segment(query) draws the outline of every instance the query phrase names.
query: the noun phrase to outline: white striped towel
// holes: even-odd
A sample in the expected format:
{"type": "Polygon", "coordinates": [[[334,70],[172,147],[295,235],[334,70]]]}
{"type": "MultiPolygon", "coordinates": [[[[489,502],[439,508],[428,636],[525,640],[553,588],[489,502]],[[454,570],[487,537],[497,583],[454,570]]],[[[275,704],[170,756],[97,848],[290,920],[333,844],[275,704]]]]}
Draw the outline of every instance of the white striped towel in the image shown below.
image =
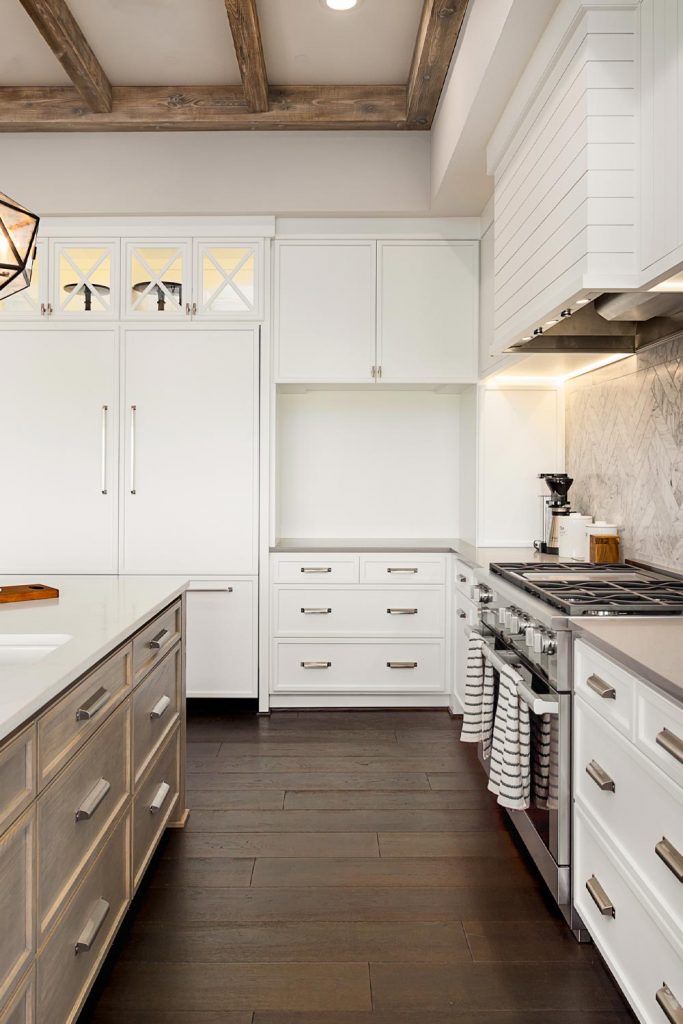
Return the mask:
{"type": "Polygon", "coordinates": [[[483,743],[483,755],[486,759],[490,755],[493,726],[494,694],[494,680],[492,666],[483,658],[484,640],[479,632],[471,631],[468,647],[463,724],[460,738],[462,742],[483,743]]]}
{"type": "Polygon", "coordinates": [[[517,684],[521,677],[510,667],[506,666],[499,672],[499,686],[493,733],[493,739],[488,789],[497,795],[498,804],[513,809],[527,809],[530,803],[530,730],[529,707],[518,695],[517,684]]]}

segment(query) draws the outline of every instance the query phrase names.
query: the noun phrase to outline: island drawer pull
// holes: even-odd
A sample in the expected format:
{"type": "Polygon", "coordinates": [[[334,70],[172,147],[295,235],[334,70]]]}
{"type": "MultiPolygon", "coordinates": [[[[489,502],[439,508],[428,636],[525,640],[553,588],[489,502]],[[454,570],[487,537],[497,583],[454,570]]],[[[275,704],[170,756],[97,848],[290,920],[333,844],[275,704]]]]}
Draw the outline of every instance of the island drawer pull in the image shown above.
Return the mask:
{"type": "Polygon", "coordinates": [[[615,908],[597,878],[593,875],[586,883],[586,888],[597,907],[602,916],[616,917],[615,908]]]}
{"type": "Polygon", "coordinates": [[[326,669],[332,666],[332,661],[302,661],[300,664],[301,667],[305,669],[326,669]]]}
{"type": "Polygon", "coordinates": [[[101,687],[91,695],[81,706],[77,708],[75,716],[77,722],[91,720],[106,704],[109,698],[109,692],[105,687],[101,687]]]}
{"type": "Polygon", "coordinates": [[[90,820],[94,813],[110,791],[111,785],[106,779],[101,778],[91,790],[75,813],[75,821],[90,820]]]}
{"type": "Polygon", "coordinates": [[[656,993],[656,1001],[671,1024],[683,1024],[683,1008],[676,998],[671,990],[664,981],[661,988],[656,993]]]}
{"type": "Polygon", "coordinates": [[[91,916],[87,922],[75,944],[74,951],[76,956],[83,952],[89,952],[110,910],[110,905],[105,899],[99,898],[96,903],[91,916]]]}
{"type": "Polygon", "coordinates": [[[328,607],[313,608],[309,608],[301,607],[301,613],[307,615],[324,615],[331,614],[332,609],[328,607]]]}
{"type": "Polygon", "coordinates": [[[149,714],[150,719],[155,720],[161,719],[172,702],[168,695],[163,695],[154,706],[151,710],[149,714]]]}
{"type": "Polygon", "coordinates": [[[160,650],[167,645],[171,637],[170,631],[164,628],[150,640],[148,646],[154,650],[160,650]]]}
{"type": "Polygon", "coordinates": [[[392,615],[414,615],[418,614],[418,608],[387,608],[387,614],[392,615]]]}
{"type": "Polygon", "coordinates": [[[388,567],[386,571],[390,574],[402,573],[411,574],[418,574],[418,568],[414,567],[388,567]]]}
{"type": "Polygon", "coordinates": [[[656,736],[656,743],[669,753],[676,760],[680,763],[683,763],[683,741],[677,735],[667,728],[663,728],[656,736]]]}
{"type": "Polygon", "coordinates": [[[664,836],[655,846],[655,852],[658,856],[674,875],[679,882],[683,883],[683,856],[671,842],[664,836]]]}
{"type": "Polygon", "coordinates": [[[418,664],[416,661],[412,662],[406,661],[388,661],[386,664],[387,667],[391,669],[415,669],[418,664]]]}
{"type": "Polygon", "coordinates": [[[301,567],[300,572],[306,574],[332,573],[332,567],[301,567]]]}
{"type": "Polygon", "coordinates": [[[602,679],[596,674],[592,674],[587,678],[586,683],[588,687],[600,697],[604,699],[616,699],[616,689],[602,679]]]}
{"type": "Polygon", "coordinates": [[[164,781],[159,786],[149,807],[150,814],[154,815],[161,810],[171,788],[169,784],[164,781]]]}
{"type": "Polygon", "coordinates": [[[615,792],[615,782],[608,774],[595,760],[591,760],[586,767],[585,771],[601,790],[606,791],[615,792]]]}

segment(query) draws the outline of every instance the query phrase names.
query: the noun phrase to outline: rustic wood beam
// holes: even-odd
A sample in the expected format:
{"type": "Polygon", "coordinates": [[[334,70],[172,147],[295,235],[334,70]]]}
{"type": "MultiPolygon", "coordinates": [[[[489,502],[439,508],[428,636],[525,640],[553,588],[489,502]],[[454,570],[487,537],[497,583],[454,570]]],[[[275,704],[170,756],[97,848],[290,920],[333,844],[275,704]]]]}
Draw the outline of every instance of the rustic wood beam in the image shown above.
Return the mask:
{"type": "Polygon", "coordinates": [[[435,114],[467,8],[468,0],[424,0],[422,14],[408,82],[407,97],[407,118],[409,126],[430,129],[435,114]]]}
{"type": "Polygon", "coordinates": [[[90,110],[97,113],[110,113],[112,105],[112,87],[100,64],[64,0],[20,0],[22,5],[65,70],[82,99],[90,110]]]}
{"type": "Polygon", "coordinates": [[[242,87],[202,86],[152,87],[112,87],[112,111],[96,114],[85,108],[75,89],[57,87],[0,87],[0,132],[63,131],[114,131],[301,130],[406,129],[406,87],[400,86],[271,86],[269,111],[259,113],[249,111],[242,87]]]}
{"type": "Polygon", "coordinates": [[[225,0],[226,8],[248,109],[253,112],[264,112],[268,110],[269,103],[268,82],[256,4],[256,0],[225,0]]]}

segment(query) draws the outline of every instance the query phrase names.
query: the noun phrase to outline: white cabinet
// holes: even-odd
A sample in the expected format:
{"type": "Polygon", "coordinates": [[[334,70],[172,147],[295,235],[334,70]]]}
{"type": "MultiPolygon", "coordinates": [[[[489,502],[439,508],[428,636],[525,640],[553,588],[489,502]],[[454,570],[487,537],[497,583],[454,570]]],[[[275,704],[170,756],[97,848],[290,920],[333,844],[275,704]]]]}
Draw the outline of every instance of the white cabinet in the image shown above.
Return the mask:
{"type": "Polygon", "coordinates": [[[281,241],[276,243],[275,314],[275,378],[284,381],[371,381],[375,357],[375,306],[376,246],[373,241],[281,241]]]}
{"type": "Polygon", "coordinates": [[[478,266],[478,243],[470,241],[399,241],[378,243],[378,334],[377,359],[383,381],[433,381],[477,378],[478,266]]]}
{"type": "Polygon", "coordinates": [[[191,311],[191,243],[187,240],[162,239],[126,240],[124,247],[125,302],[123,315],[128,319],[150,320],[157,319],[167,320],[185,318],[191,311]]]}
{"type": "Polygon", "coordinates": [[[120,297],[119,292],[119,243],[117,239],[94,240],[88,239],[53,240],[50,249],[50,316],[62,320],[117,320],[119,316],[120,297]]]}
{"type": "Polygon", "coordinates": [[[225,573],[252,574],[257,573],[258,487],[258,381],[259,356],[258,329],[154,328],[125,330],[124,335],[125,380],[123,405],[124,425],[122,572],[171,572],[214,575],[225,573]]]}
{"type": "Polygon", "coordinates": [[[36,247],[36,256],[33,264],[31,282],[29,287],[4,298],[0,302],[0,325],[3,321],[26,320],[38,320],[47,314],[48,290],[48,246],[46,241],[38,241],[36,247]]]}
{"type": "Polygon", "coordinates": [[[116,571],[117,474],[118,426],[117,403],[118,348],[115,331],[107,329],[39,330],[18,328],[0,334],[2,373],[0,387],[0,435],[6,440],[0,447],[0,475],[5,484],[2,507],[2,529],[0,533],[0,567],[4,573],[107,573],[116,571]]]}
{"type": "Polygon", "coordinates": [[[258,691],[257,661],[258,587],[256,579],[232,578],[216,580],[193,580],[186,596],[186,671],[188,697],[256,698],[258,691]]]}

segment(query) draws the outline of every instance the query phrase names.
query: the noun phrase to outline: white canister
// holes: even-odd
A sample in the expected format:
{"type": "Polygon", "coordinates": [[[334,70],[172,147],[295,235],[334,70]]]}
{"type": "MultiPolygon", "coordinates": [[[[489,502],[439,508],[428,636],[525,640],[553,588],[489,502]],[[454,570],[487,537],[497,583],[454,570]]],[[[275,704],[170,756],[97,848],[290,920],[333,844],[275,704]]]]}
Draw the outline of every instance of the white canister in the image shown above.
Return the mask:
{"type": "Polygon", "coordinates": [[[592,523],[592,516],[571,512],[569,516],[561,517],[560,523],[558,548],[560,558],[583,560],[586,542],[586,527],[592,523]]]}
{"type": "Polygon", "coordinates": [[[610,524],[606,522],[596,521],[597,522],[585,526],[584,549],[583,557],[585,561],[590,561],[590,539],[592,535],[618,535],[620,529],[614,524],[610,524]]]}

